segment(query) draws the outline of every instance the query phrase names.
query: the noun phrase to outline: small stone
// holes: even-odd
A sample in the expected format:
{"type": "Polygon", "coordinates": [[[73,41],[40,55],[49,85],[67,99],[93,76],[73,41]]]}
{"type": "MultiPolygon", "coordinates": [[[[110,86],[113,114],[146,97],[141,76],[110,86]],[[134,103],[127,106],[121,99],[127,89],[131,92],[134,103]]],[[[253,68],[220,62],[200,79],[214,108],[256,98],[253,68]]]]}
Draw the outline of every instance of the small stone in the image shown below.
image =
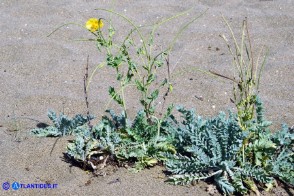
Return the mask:
{"type": "Polygon", "coordinates": [[[217,191],[216,187],[212,185],[208,185],[206,188],[206,192],[207,190],[208,194],[213,195],[216,193],[217,193],[217,191]]]}
{"type": "Polygon", "coordinates": [[[197,180],[193,180],[191,184],[193,185],[191,186],[195,186],[199,183],[198,182],[197,180]]]}

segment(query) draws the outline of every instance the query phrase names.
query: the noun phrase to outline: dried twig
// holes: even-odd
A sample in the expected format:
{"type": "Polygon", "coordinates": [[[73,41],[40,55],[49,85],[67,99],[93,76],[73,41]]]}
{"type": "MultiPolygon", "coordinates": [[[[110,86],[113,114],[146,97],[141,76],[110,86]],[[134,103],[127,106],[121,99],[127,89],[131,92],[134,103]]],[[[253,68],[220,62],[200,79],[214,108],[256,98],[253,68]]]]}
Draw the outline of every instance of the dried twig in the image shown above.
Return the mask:
{"type": "Polygon", "coordinates": [[[106,184],[108,184],[121,183],[121,182],[120,178],[118,178],[116,179],[111,181],[106,184]]]}
{"type": "Polygon", "coordinates": [[[54,149],[58,141],[61,137],[59,136],[55,141],[50,152],[50,156],[51,156],[54,149]]]}
{"type": "Polygon", "coordinates": [[[222,74],[217,73],[213,71],[209,70],[209,72],[217,76],[230,80],[238,84],[241,82],[239,82],[233,78],[231,78],[227,76],[222,75],[222,74]]]}
{"type": "Polygon", "coordinates": [[[255,67],[254,66],[253,53],[251,41],[248,28],[247,16],[244,21],[245,25],[246,25],[246,29],[247,33],[249,46],[250,54],[248,52],[248,56],[251,61],[251,78],[253,78],[254,74],[255,67]]]}
{"type": "Polygon", "coordinates": [[[91,130],[92,128],[90,116],[89,106],[88,97],[87,89],[88,75],[89,59],[89,54],[87,57],[87,61],[85,69],[84,82],[84,91],[85,99],[87,110],[88,125],[91,130]]]}

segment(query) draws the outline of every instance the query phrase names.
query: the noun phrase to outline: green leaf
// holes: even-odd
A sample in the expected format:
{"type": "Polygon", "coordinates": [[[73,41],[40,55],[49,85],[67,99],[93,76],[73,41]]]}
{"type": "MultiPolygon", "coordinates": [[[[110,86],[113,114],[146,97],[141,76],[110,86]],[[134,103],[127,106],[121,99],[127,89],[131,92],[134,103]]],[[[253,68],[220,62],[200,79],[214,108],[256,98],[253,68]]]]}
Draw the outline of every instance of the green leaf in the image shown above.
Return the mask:
{"type": "Polygon", "coordinates": [[[148,105],[148,104],[145,100],[141,99],[140,102],[144,107],[148,105]]]}
{"type": "Polygon", "coordinates": [[[108,31],[109,33],[109,37],[112,38],[115,33],[115,31],[112,25],[109,25],[108,31]]]}
{"type": "Polygon", "coordinates": [[[160,86],[163,86],[167,84],[168,82],[167,78],[165,78],[161,84],[160,86]]]}
{"type": "Polygon", "coordinates": [[[151,84],[155,79],[155,75],[154,74],[150,74],[147,79],[147,85],[151,84]]]}
{"type": "Polygon", "coordinates": [[[146,55],[146,51],[145,51],[144,47],[140,47],[139,49],[138,47],[137,54],[140,55],[146,55]]]}
{"type": "Polygon", "coordinates": [[[107,64],[107,65],[114,68],[118,68],[118,67],[123,61],[123,57],[122,55],[114,56],[111,54],[107,54],[107,60],[106,58],[107,64]]]}
{"type": "Polygon", "coordinates": [[[79,128],[84,125],[90,120],[94,119],[94,116],[90,115],[91,116],[83,116],[79,114],[72,118],[70,118],[62,113],[58,116],[57,116],[55,112],[49,109],[48,114],[48,118],[53,122],[53,126],[49,126],[45,128],[33,129],[31,132],[35,135],[43,137],[47,137],[52,136],[52,137],[63,136],[67,135],[78,134],[82,131],[83,132],[82,128],[79,128]]]}
{"type": "Polygon", "coordinates": [[[123,101],[120,95],[115,91],[114,87],[111,87],[110,85],[109,90],[109,94],[112,98],[114,100],[120,105],[123,105],[123,101]]]}
{"type": "Polygon", "coordinates": [[[144,92],[146,91],[146,88],[143,84],[143,83],[138,80],[135,80],[136,86],[139,91],[144,92]]]}
{"type": "Polygon", "coordinates": [[[124,77],[123,76],[121,73],[117,73],[117,80],[120,81],[122,81],[120,80],[124,77]]]}
{"type": "Polygon", "coordinates": [[[154,61],[154,64],[157,66],[155,67],[160,67],[164,64],[162,60],[158,60],[154,61]]]}
{"type": "Polygon", "coordinates": [[[217,185],[224,193],[228,195],[234,193],[235,189],[232,184],[228,181],[229,180],[220,174],[219,174],[215,176],[214,179],[217,185]]]}
{"type": "Polygon", "coordinates": [[[154,90],[148,98],[148,99],[152,101],[158,98],[159,90],[157,89],[155,90],[154,90]]]}
{"type": "Polygon", "coordinates": [[[51,126],[44,128],[40,128],[32,129],[31,132],[32,134],[37,136],[40,137],[57,137],[62,135],[62,132],[57,129],[56,127],[51,126]]]}

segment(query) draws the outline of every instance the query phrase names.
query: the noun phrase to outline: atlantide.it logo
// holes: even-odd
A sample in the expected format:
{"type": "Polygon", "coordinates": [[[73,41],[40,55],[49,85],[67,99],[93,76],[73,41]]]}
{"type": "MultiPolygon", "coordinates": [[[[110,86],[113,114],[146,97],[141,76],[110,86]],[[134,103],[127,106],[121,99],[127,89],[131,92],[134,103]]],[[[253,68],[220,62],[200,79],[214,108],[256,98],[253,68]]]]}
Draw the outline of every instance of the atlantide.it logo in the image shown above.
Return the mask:
{"type": "Polygon", "coordinates": [[[8,182],[4,182],[2,185],[3,190],[8,190],[10,187],[10,183],[8,182]]]}
{"type": "Polygon", "coordinates": [[[23,189],[56,189],[58,186],[58,184],[50,184],[46,183],[48,184],[40,183],[30,183],[26,184],[17,182],[13,182],[10,186],[10,184],[9,182],[6,182],[2,183],[2,189],[6,191],[10,189],[10,188],[14,190],[23,189]]]}

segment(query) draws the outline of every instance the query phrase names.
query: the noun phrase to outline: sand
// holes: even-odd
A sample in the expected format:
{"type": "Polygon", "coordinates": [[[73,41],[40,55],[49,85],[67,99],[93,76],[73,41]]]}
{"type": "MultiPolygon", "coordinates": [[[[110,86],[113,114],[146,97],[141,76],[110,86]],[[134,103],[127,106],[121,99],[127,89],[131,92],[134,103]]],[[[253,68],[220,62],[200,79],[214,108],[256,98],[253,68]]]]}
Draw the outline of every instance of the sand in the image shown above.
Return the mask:
{"type": "MultiPolygon", "coordinates": [[[[125,0],[116,2],[97,0],[48,1],[42,0],[2,0],[0,4],[1,13],[0,44],[0,151],[0,183],[17,181],[24,183],[34,183],[49,182],[58,184],[58,188],[54,190],[35,189],[0,191],[0,195],[207,195],[205,183],[190,187],[173,186],[164,183],[163,167],[158,167],[135,174],[123,168],[106,177],[97,177],[65,162],[63,156],[69,138],[62,138],[57,142],[51,156],[50,152],[56,139],[52,138],[37,138],[30,135],[29,130],[36,127],[39,122],[49,123],[46,114],[49,108],[72,116],[78,113],[86,114],[83,87],[84,68],[89,54],[89,66],[92,71],[103,59],[92,42],[79,42],[74,39],[92,37],[88,32],[74,25],[63,28],[49,37],[46,36],[61,24],[72,22],[83,24],[90,17],[110,18],[106,12],[94,10],[96,8],[112,9],[131,18],[138,25],[148,25],[193,7],[189,14],[161,27],[156,36],[157,48],[166,47],[173,38],[181,25],[208,9],[205,15],[195,22],[184,32],[176,43],[169,59],[174,90],[167,99],[167,103],[181,104],[189,108],[196,108],[197,113],[204,116],[209,116],[235,108],[230,101],[232,94],[232,82],[213,77],[196,70],[213,70],[229,76],[233,76],[232,58],[219,34],[229,35],[229,31],[222,20],[221,15],[227,18],[236,33],[240,32],[242,21],[247,17],[253,46],[257,52],[263,46],[269,48],[267,62],[261,80],[260,95],[265,105],[267,119],[273,122],[272,131],[278,130],[283,122],[289,125],[294,125],[294,70],[294,2],[290,0],[271,1],[253,0],[229,0],[225,1],[199,0],[165,1],[145,0],[125,0]],[[119,183],[108,183],[119,178],[119,183]]],[[[100,118],[103,114],[109,98],[107,91],[109,85],[115,85],[114,73],[106,68],[98,71],[91,83],[89,95],[90,112],[100,118]]],[[[128,112],[133,115],[137,109],[137,95],[130,89],[127,93],[128,112]]],[[[129,25],[116,17],[115,22],[118,40],[128,33],[129,25]]],[[[271,195],[291,195],[284,189],[276,189],[271,195]]],[[[158,105],[163,104],[163,100],[158,100],[158,105]]],[[[117,108],[112,102],[109,107],[117,108]]]]}

